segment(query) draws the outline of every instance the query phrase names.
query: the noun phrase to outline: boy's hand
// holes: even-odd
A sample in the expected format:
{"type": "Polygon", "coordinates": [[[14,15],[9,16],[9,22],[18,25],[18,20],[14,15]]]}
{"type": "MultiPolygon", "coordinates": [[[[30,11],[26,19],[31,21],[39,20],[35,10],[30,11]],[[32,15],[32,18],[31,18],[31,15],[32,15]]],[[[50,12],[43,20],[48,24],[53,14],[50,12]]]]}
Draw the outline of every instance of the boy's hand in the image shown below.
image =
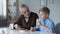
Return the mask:
{"type": "Polygon", "coordinates": [[[36,25],[41,26],[39,25],[43,25],[39,22],[36,22],[36,25]]]}
{"type": "Polygon", "coordinates": [[[36,20],[36,25],[41,26],[39,25],[43,25],[41,24],[39,19],[36,20]]]}
{"type": "Polygon", "coordinates": [[[37,23],[35,24],[39,26],[41,24],[39,22],[35,22],[37,23]]]}

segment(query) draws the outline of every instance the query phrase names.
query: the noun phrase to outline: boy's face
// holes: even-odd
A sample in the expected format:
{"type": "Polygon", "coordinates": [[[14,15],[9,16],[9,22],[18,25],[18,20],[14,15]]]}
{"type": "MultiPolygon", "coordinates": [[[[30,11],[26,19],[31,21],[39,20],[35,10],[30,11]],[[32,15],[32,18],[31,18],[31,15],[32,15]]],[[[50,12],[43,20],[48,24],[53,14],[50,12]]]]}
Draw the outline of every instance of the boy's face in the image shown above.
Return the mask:
{"type": "Polygon", "coordinates": [[[48,14],[44,12],[40,11],[40,19],[43,20],[47,18],[48,16],[48,14]]]}

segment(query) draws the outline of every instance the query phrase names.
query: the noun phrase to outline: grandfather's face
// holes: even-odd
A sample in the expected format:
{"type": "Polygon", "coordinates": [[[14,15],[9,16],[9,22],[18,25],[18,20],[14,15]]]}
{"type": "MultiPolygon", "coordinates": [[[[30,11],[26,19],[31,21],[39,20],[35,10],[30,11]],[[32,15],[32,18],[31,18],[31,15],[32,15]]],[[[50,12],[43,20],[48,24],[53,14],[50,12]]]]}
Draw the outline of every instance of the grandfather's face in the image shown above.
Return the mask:
{"type": "Polygon", "coordinates": [[[21,11],[23,15],[28,15],[29,13],[28,9],[25,7],[20,9],[22,10],[21,11]]]}

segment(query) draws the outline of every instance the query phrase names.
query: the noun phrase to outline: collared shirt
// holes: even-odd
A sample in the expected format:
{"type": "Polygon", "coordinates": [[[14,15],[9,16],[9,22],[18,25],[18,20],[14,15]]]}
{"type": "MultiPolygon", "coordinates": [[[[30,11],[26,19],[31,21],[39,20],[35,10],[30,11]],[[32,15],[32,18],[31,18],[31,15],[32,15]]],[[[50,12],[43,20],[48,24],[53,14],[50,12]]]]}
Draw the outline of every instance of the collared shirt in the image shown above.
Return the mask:
{"type": "MultiPolygon", "coordinates": [[[[49,18],[44,19],[46,20],[42,20],[38,21],[43,25],[46,26],[51,30],[49,31],[54,32],[54,25],[53,21],[49,18]]],[[[48,31],[43,28],[36,25],[35,29],[40,31],[42,32],[46,32],[48,31]]],[[[39,19],[38,18],[38,20],[39,20],[39,19]]]]}

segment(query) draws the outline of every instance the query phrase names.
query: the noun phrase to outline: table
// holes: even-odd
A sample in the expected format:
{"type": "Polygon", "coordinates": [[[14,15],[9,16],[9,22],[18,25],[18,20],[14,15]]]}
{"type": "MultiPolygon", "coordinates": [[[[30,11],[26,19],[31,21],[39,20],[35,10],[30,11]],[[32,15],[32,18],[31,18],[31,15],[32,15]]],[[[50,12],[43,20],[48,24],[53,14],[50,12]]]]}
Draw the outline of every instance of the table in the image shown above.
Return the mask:
{"type": "Polygon", "coordinates": [[[32,32],[28,30],[11,30],[7,28],[1,28],[0,30],[0,34],[57,34],[55,33],[50,33],[44,32],[36,31],[32,32]]]}

